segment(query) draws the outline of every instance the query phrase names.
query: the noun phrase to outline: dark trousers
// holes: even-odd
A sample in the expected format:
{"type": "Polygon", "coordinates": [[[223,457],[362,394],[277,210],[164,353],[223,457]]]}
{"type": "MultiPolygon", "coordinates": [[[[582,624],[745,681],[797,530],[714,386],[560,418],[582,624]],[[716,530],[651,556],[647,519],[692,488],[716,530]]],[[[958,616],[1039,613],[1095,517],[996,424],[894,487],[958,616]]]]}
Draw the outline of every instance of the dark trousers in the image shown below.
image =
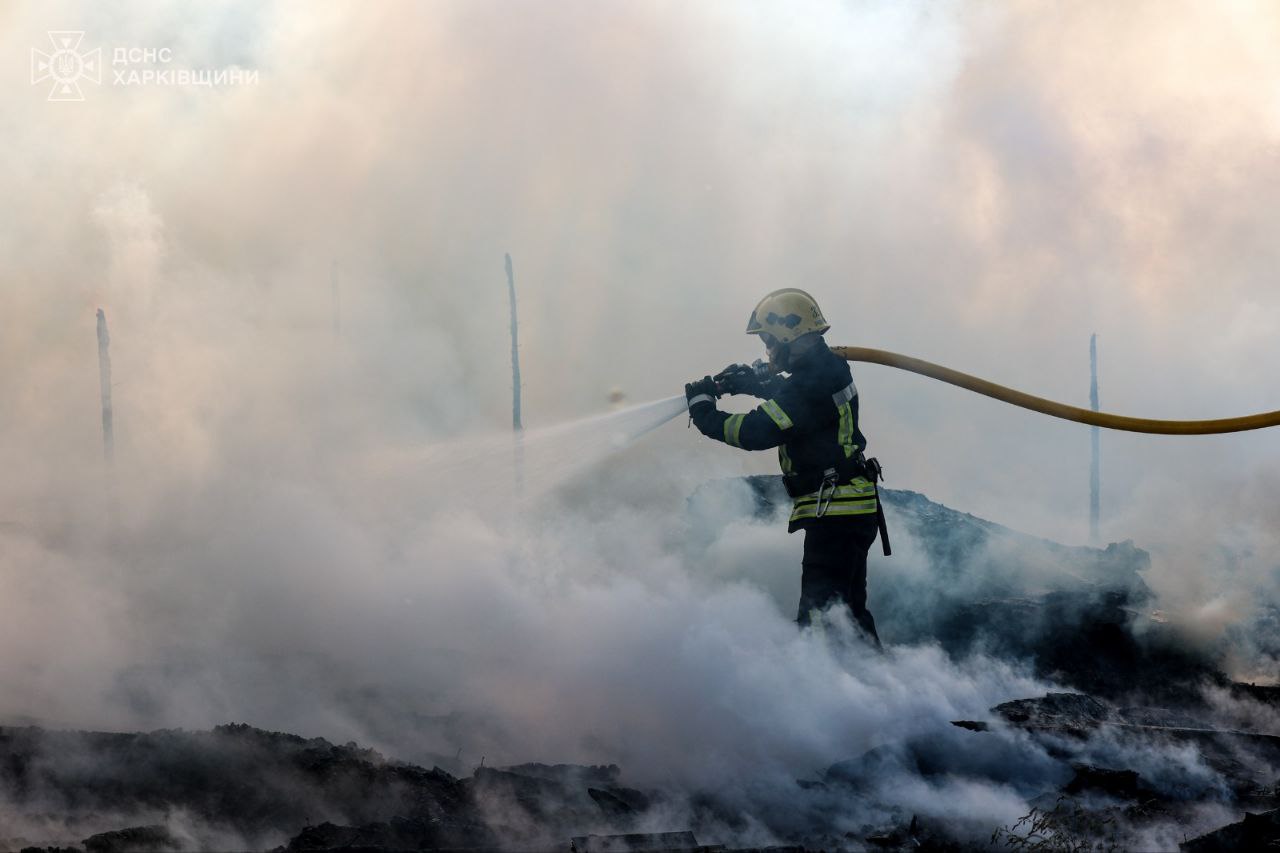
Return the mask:
{"type": "Polygon", "coordinates": [[[848,607],[853,618],[875,645],[880,645],[872,615],[866,607],[867,594],[866,589],[868,551],[877,534],[876,516],[814,519],[806,524],[802,567],[801,594],[797,622],[802,626],[809,625],[811,611],[824,609],[834,604],[843,604],[848,607]]]}

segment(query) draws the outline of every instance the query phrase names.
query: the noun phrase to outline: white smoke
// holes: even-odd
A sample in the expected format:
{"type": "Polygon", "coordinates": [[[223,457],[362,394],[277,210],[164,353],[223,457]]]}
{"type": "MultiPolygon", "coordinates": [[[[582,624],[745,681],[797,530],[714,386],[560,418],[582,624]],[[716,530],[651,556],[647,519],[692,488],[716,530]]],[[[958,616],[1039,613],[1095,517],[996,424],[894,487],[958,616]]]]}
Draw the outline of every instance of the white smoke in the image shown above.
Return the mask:
{"type": "MultiPolygon", "coordinates": [[[[704,480],[771,469],[773,460],[713,445],[675,423],[585,471],[605,437],[594,431],[529,467],[530,478],[570,482],[517,500],[511,472],[504,251],[513,253],[521,302],[526,421],[536,429],[594,413],[615,384],[636,400],[669,398],[689,379],[758,354],[741,329],[756,298],[781,284],[812,289],[833,321],[832,341],[905,351],[1056,398],[1084,400],[1087,335],[1100,332],[1103,408],[1156,416],[1210,417],[1266,409],[1275,321],[1276,103],[1275,8],[1246,2],[1222,11],[1188,3],[1030,10],[817,2],[803,16],[769,3],[605,7],[591,3],[386,3],[369,10],[322,3],[184,5],[158,0],[126,11],[64,3],[8,3],[0,13],[0,52],[16,70],[0,93],[10,168],[1,173],[0,281],[0,557],[2,715],[87,727],[205,726],[230,720],[368,742],[402,757],[617,762],[638,779],[704,786],[736,773],[780,781],[1044,687],[994,661],[949,662],[930,647],[898,649],[882,660],[836,653],[793,630],[799,539],[724,516],[706,552],[687,548],[684,499],[704,480]],[[89,85],[84,103],[51,103],[24,78],[31,47],[70,26],[101,47],[170,47],[181,65],[257,69],[257,86],[201,91],[89,85]],[[102,469],[93,319],[100,306],[111,324],[118,445],[114,471],[102,469]]],[[[1215,641],[1274,601],[1276,452],[1271,435],[1180,440],[1104,437],[1104,530],[1156,551],[1150,581],[1166,605],[1215,641]]],[[[1070,541],[1085,530],[1087,432],[868,366],[858,370],[863,426],[892,481],[1021,529],[1070,541]]],[[[911,810],[962,803],[985,821],[1007,820],[1026,791],[958,782],[942,795],[912,774],[881,797],[911,810]]],[[[1278,646],[1236,641],[1240,672],[1274,676],[1278,646]]],[[[904,562],[877,571],[918,571],[910,541],[899,539],[904,562]]]]}

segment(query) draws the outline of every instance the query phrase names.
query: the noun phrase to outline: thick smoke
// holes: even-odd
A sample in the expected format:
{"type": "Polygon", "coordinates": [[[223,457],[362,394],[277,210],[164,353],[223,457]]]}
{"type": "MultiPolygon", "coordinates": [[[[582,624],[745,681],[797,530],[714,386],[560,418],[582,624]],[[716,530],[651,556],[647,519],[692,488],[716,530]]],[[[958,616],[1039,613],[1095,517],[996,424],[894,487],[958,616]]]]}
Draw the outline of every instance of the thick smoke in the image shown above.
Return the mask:
{"type": "MultiPolygon", "coordinates": [[[[1215,417],[1277,407],[1267,370],[1280,303],[1268,278],[1276,260],[1277,15],[1269,4],[1074,4],[1044,13],[988,6],[816,3],[801,17],[772,4],[482,3],[146,4],[124,10],[66,3],[8,4],[0,14],[0,53],[11,73],[0,95],[4,139],[0,364],[1,715],[90,728],[200,727],[233,720],[365,743],[410,760],[618,762],[635,781],[723,789],[727,779],[759,779],[740,801],[787,804],[796,777],[1045,687],[994,660],[949,661],[931,646],[896,648],[884,659],[833,649],[793,630],[799,539],[723,512],[707,547],[694,547],[684,499],[706,479],[770,469],[772,460],[710,445],[677,421],[607,459],[598,430],[530,441],[530,489],[519,496],[512,471],[503,251],[514,255],[521,308],[526,421],[536,428],[596,413],[613,385],[638,402],[677,394],[683,381],[759,355],[741,332],[751,303],[777,285],[808,287],[833,319],[832,341],[909,352],[1068,402],[1085,400],[1088,333],[1101,334],[1103,408],[1153,416],[1215,417]],[[171,47],[177,66],[258,69],[259,84],[216,90],[116,86],[87,84],[84,103],[52,103],[25,81],[27,57],[51,29],[85,29],[86,48],[171,47]],[[112,324],[117,457],[104,467],[99,430],[94,309],[112,324]]],[[[1275,603],[1277,456],[1270,434],[1188,440],[1104,437],[1104,533],[1155,550],[1149,583],[1200,643],[1223,643],[1241,674],[1276,677],[1280,643],[1265,607],[1275,603]]],[[[988,518],[1068,542],[1084,538],[1088,433],[903,375],[860,368],[864,427],[892,480],[988,518]]],[[[1017,817],[1038,773],[998,784],[934,783],[907,771],[887,775],[878,802],[909,810],[952,809],[988,826],[1017,817]]],[[[881,577],[920,571],[906,538],[881,577]]]]}

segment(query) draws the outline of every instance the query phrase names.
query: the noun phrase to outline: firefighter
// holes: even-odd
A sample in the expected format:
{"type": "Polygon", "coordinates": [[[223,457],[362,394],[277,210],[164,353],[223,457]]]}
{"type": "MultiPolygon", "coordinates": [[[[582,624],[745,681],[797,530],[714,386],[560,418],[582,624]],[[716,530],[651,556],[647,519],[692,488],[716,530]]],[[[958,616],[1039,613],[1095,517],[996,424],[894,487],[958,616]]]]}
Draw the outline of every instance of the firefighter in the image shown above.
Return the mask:
{"type": "Polygon", "coordinates": [[[844,606],[873,645],[880,646],[874,620],[866,605],[867,553],[879,530],[886,555],[889,551],[877,489],[879,465],[864,455],[866,440],[858,426],[859,397],[847,362],[831,351],[822,336],[830,327],[814,299],[801,289],[787,288],[769,293],[753,310],[746,332],[760,336],[766,348],[771,370],[763,371],[735,364],[714,378],[709,376],[685,385],[691,420],[704,435],[745,450],[777,449],[785,487],[793,502],[788,532],[805,531],[798,624],[808,627],[830,606],[844,606]],[[746,414],[730,414],[717,410],[715,399],[724,394],[748,394],[766,400],[746,414]]]}

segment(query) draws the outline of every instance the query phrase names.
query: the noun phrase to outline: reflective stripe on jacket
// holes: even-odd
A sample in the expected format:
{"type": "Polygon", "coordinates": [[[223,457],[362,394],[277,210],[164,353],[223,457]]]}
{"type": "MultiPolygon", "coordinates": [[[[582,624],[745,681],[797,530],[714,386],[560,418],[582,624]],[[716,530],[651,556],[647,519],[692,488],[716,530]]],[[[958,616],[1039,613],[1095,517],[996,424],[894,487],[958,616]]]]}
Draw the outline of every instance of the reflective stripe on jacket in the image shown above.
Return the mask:
{"type": "MultiPolygon", "coordinates": [[[[747,451],[777,447],[782,474],[818,474],[866,449],[866,440],[858,425],[858,394],[847,362],[821,344],[795,360],[790,375],[775,382],[772,397],[748,413],[730,414],[718,410],[712,401],[693,405],[689,414],[701,433],[747,451]]],[[[794,498],[791,530],[814,518],[875,514],[877,506],[874,484],[861,476],[822,491],[820,504],[818,491],[794,498]]]]}

